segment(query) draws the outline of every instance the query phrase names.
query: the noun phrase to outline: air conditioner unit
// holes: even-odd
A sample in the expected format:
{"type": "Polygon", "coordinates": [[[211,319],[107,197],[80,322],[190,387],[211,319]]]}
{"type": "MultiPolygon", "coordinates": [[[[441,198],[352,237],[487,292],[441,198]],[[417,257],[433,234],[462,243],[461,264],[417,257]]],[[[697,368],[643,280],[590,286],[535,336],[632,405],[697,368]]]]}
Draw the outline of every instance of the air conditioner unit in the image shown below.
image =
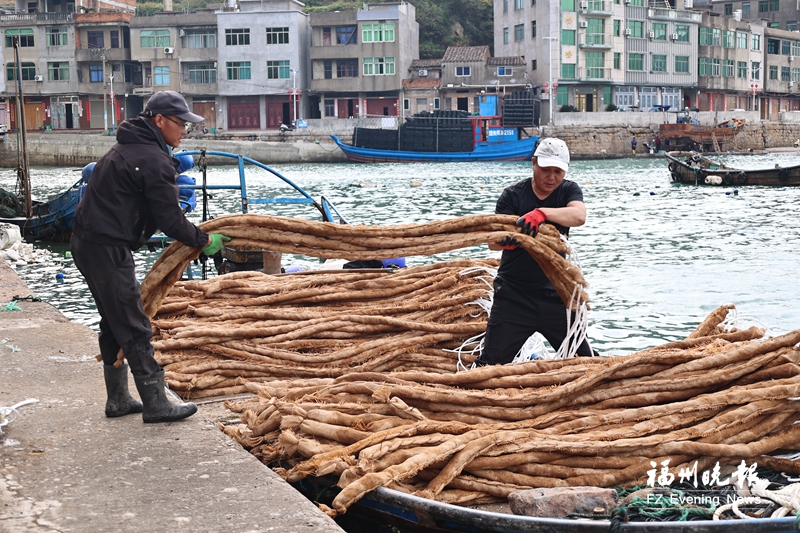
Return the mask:
{"type": "Polygon", "coordinates": [[[164,50],[165,53],[168,54],[173,54],[174,52],[174,47],[165,47],[164,50]]]}
{"type": "Polygon", "coordinates": [[[588,26],[588,22],[586,21],[580,21],[579,25],[581,29],[582,28],[587,28],[588,26]]]}
{"type": "Polygon", "coordinates": [[[428,73],[427,69],[420,69],[419,72],[419,76],[421,77],[425,77],[429,74],[428,73]]]}
{"type": "Polygon", "coordinates": [[[181,29],[179,31],[179,35],[180,37],[184,37],[185,35],[185,30],[181,29]]]}
{"type": "Polygon", "coordinates": [[[579,5],[581,10],[588,10],[588,1],[587,1],[583,0],[585,1],[580,1],[580,3],[579,5]]]}
{"type": "Polygon", "coordinates": [[[624,31],[624,35],[626,36],[630,36],[631,34],[631,29],[627,28],[624,31]]]}
{"type": "Polygon", "coordinates": [[[794,59],[794,56],[789,56],[789,60],[791,63],[794,59]]]}
{"type": "Polygon", "coordinates": [[[35,75],[34,77],[34,81],[41,82],[43,81],[43,76],[41,75],[35,75]]]}
{"type": "Polygon", "coordinates": [[[674,40],[678,40],[678,35],[677,33],[673,33],[672,35],[671,33],[671,39],[674,40]]]}
{"type": "Polygon", "coordinates": [[[654,39],[655,38],[655,34],[654,31],[650,31],[649,34],[648,33],[650,39],[654,39]]]}
{"type": "Polygon", "coordinates": [[[793,81],[789,81],[788,85],[791,89],[794,85],[794,82],[793,81]]]}

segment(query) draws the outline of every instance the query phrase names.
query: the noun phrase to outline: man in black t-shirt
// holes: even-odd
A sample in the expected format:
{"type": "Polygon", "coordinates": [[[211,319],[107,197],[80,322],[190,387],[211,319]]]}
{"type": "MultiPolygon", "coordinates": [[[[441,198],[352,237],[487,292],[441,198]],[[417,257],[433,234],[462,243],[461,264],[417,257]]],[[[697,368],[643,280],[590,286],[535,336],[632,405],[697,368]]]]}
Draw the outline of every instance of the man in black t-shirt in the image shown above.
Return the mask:
{"type": "MultiPolygon", "coordinates": [[[[478,365],[510,363],[528,338],[535,332],[540,332],[557,351],[567,334],[567,322],[566,307],[536,261],[524,250],[517,247],[511,238],[497,243],[489,243],[490,250],[503,250],[500,266],[494,282],[494,299],[489,318],[484,348],[476,363],[478,365]]],[[[570,154],[565,142],[556,138],[546,138],[540,142],[533,156],[533,176],[506,188],[497,201],[496,214],[511,214],[520,216],[517,223],[525,233],[535,236],[541,223],[552,223],[563,235],[568,235],[569,228],[583,225],[587,217],[581,188],[575,183],[564,179],[569,166],[570,154]]],[[[592,351],[585,339],[576,351],[579,356],[592,356],[592,351]]]]}

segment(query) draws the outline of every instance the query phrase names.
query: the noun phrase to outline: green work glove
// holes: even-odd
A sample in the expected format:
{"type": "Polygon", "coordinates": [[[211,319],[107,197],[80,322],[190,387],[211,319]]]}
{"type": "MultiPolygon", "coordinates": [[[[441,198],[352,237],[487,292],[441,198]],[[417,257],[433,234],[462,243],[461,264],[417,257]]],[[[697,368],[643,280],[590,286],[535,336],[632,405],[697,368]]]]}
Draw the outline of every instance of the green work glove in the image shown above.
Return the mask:
{"type": "Polygon", "coordinates": [[[202,253],[208,256],[212,256],[223,249],[224,243],[232,240],[232,238],[221,234],[210,234],[211,242],[209,245],[202,249],[202,253]]]}

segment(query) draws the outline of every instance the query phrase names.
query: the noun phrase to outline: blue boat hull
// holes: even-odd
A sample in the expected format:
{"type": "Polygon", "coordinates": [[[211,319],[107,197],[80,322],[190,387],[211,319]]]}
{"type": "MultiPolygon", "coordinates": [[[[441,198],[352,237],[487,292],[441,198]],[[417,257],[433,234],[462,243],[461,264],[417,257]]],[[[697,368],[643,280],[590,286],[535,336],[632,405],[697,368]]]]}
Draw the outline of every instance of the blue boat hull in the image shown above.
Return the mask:
{"type": "Polygon", "coordinates": [[[483,142],[477,143],[475,149],[471,152],[420,152],[379,150],[355,147],[344,143],[335,135],[330,136],[340,149],[347,155],[348,159],[354,162],[373,163],[396,162],[462,162],[485,161],[517,161],[528,160],[533,156],[534,148],[540,136],[534,136],[521,140],[493,143],[483,142]]]}
{"type": "Polygon", "coordinates": [[[59,242],[68,240],[74,224],[75,211],[81,196],[82,191],[86,181],[82,178],[71,187],[57,196],[47,201],[41,202],[34,202],[32,206],[32,216],[28,218],[22,217],[0,218],[0,223],[9,223],[19,226],[23,237],[59,242]]]}

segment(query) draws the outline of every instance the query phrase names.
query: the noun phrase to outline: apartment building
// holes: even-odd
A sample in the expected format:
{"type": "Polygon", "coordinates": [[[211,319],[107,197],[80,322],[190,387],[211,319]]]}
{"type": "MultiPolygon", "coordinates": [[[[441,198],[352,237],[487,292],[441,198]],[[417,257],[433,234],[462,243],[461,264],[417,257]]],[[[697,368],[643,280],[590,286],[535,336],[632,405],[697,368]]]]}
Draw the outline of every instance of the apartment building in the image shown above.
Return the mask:
{"type": "Polygon", "coordinates": [[[401,114],[401,101],[404,75],[418,56],[418,26],[413,5],[405,2],[366,5],[356,12],[312,13],[310,22],[312,35],[310,51],[311,67],[311,118],[345,118],[367,116],[397,116],[401,114]]]}

